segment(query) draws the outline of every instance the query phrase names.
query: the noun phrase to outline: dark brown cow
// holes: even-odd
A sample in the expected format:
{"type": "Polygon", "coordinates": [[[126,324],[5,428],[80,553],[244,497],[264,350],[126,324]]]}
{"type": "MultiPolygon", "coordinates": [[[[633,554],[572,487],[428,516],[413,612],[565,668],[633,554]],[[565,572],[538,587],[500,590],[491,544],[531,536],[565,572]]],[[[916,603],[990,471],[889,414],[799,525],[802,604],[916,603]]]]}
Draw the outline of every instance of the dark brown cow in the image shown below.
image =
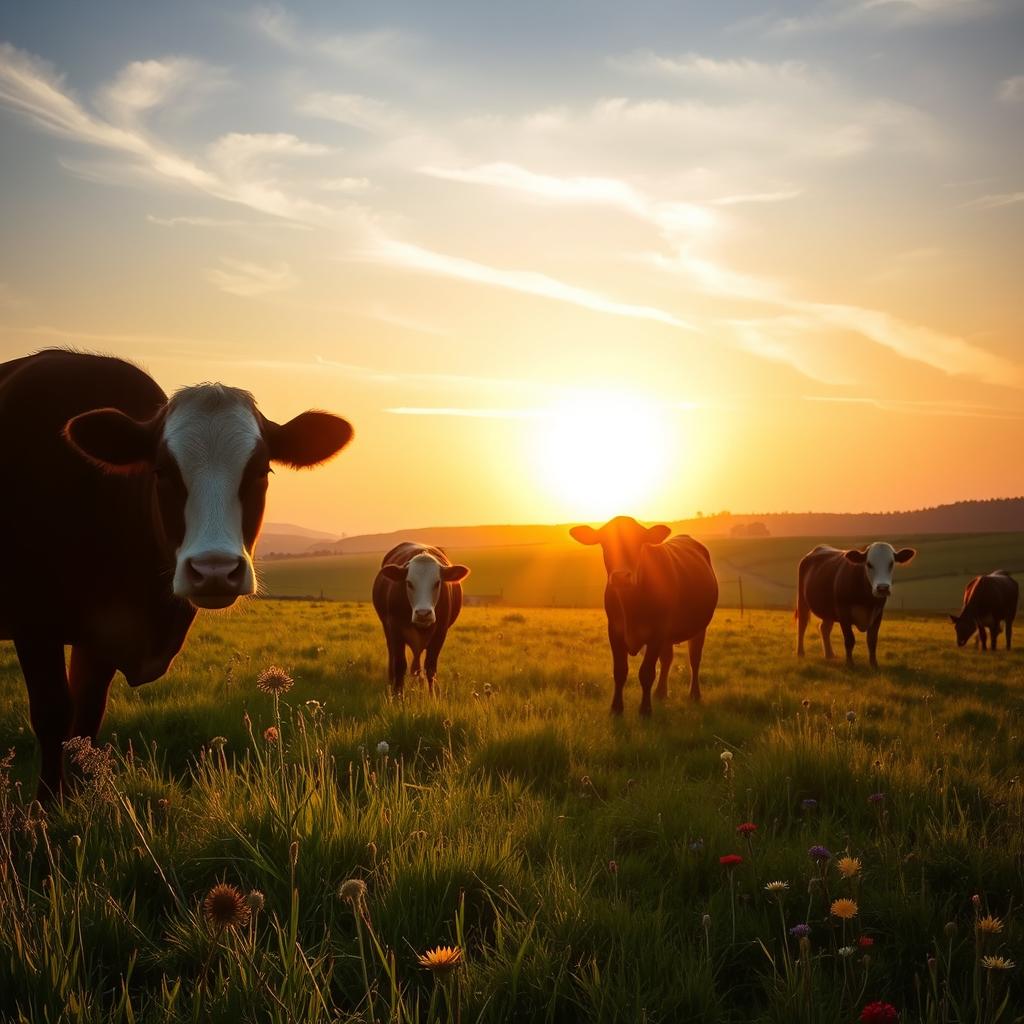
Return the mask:
{"type": "Polygon", "coordinates": [[[831,631],[837,621],[843,633],[847,664],[853,664],[852,652],[855,644],[854,627],[866,633],[870,664],[877,668],[876,650],[879,630],[887,600],[892,591],[892,577],[895,565],[908,563],[917,553],[911,548],[895,549],[886,542],[875,542],[862,549],[841,550],[825,545],[819,545],[800,560],[798,572],[798,599],[796,617],[798,621],[798,656],[804,656],[804,634],[812,612],[822,620],[820,628],[824,656],[832,660],[831,631]]]}
{"type": "Polygon", "coordinates": [[[982,649],[987,649],[986,629],[990,632],[992,651],[996,649],[1001,622],[1005,623],[1006,649],[1011,649],[1013,624],[1018,607],[1019,589],[1017,581],[1005,570],[997,570],[986,575],[975,577],[965,588],[963,607],[958,616],[949,615],[955,627],[957,645],[963,647],[977,629],[982,649]]]}
{"type": "Polygon", "coordinates": [[[418,676],[421,671],[420,657],[426,652],[424,669],[430,693],[434,691],[438,659],[449,629],[456,620],[462,608],[462,582],[471,572],[465,565],[453,565],[441,549],[411,542],[402,542],[385,555],[373,584],[372,600],[384,630],[389,660],[388,675],[394,696],[402,695],[407,666],[405,649],[410,647],[413,657],[412,672],[418,676]]]}
{"type": "Polygon", "coordinates": [[[614,693],[610,712],[620,716],[623,711],[623,689],[628,673],[628,657],[646,648],[638,674],[642,690],[640,715],[651,715],[651,693],[658,661],[661,666],[656,696],[663,700],[668,695],[668,676],[673,658],[673,645],[687,641],[691,674],[690,699],[700,700],[699,670],[706,631],[718,602],[718,584],[707,549],[690,536],[680,535],[667,540],[671,530],[664,524],[646,528],[632,518],[618,516],[599,529],[578,525],[569,532],[580,544],[601,546],[607,573],[604,599],[613,664],[614,693]]]}
{"type": "Polygon", "coordinates": [[[62,745],[72,734],[95,738],[103,717],[109,685],[118,669],[133,687],[162,677],[182,645],[198,608],[223,608],[256,589],[251,555],[262,521],[270,460],[297,467],[317,465],[341,450],[353,433],[348,423],[327,413],[307,412],[280,426],[263,417],[249,393],[209,383],[181,390],[170,400],[144,371],[119,359],[50,349],[0,365],[0,478],[4,487],[0,526],[6,549],[0,580],[0,638],[13,639],[26,682],[32,725],[41,747],[40,796],[56,794],[62,786],[62,745]],[[70,671],[65,669],[64,645],[71,645],[70,671]]]}

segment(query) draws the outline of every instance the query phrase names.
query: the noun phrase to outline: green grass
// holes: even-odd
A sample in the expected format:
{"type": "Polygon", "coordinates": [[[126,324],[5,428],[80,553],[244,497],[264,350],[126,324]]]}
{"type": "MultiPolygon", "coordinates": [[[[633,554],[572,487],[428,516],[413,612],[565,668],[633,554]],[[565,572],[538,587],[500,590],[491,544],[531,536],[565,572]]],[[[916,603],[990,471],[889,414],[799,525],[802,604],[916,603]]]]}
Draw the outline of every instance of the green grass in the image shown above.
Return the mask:
{"type": "Polygon", "coordinates": [[[905,1022],[1019,1021],[1024,998],[1019,969],[1000,974],[980,967],[982,952],[1024,960],[1024,931],[1018,906],[1024,887],[1024,803],[1019,776],[1024,747],[1024,655],[955,648],[948,622],[890,617],[883,626],[878,674],[857,668],[795,657],[791,614],[719,612],[705,650],[703,705],[686,702],[685,670],[673,672],[673,693],[648,722],[638,719],[636,681],[628,687],[625,718],[609,719],[610,675],[602,614],[592,610],[466,609],[441,656],[441,697],[431,700],[416,685],[402,704],[385,697],[383,637],[367,605],[265,601],[225,615],[202,615],[168,678],[134,691],[116,682],[102,739],[111,743],[109,784],[86,778],[78,794],[42,821],[24,796],[35,775],[35,754],[21,678],[10,646],[0,649],[0,750],[14,749],[8,781],[0,785],[0,1019],[19,1021],[554,1021],[847,1022],[875,998],[894,1003],[905,1022]],[[217,932],[203,917],[201,899],[219,880],[264,893],[266,905],[244,927],[217,932]],[[461,945],[467,960],[445,988],[417,965],[416,954],[438,944],[461,945]],[[254,682],[269,664],[283,665],[296,680],[277,706],[254,682]],[[365,919],[336,893],[352,877],[368,885],[365,919]],[[845,928],[827,910],[839,895],[856,898],[860,912],[845,928]],[[864,863],[860,879],[843,880],[833,862],[847,851],[864,863]],[[835,855],[822,883],[807,850],[822,843],[835,855]],[[980,943],[974,919],[991,911],[1005,927],[980,943]],[[762,888],[774,878],[791,883],[781,908],[762,888]],[[783,934],[783,922],[812,927],[806,946],[783,934]],[[875,945],[844,958],[837,950],[863,934],[875,945]],[[730,875],[718,859],[729,852],[746,858],[730,875]],[[748,819],[759,825],[749,845],[735,830],[748,819]],[[279,727],[283,744],[262,738],[268,726],[279,727]]]}
{"type": "MultiPolygon", "coordinates": [[[[602,607],[605,576],[604,566],[598,551],[568,541],[564,543],[449,550],[452,559],[469,565],[473,571],[465,586],[467,594],[502,595],[507,605],[547,607],[602,607]]],[[[982,534],[978,535],[927,535],[888,538],[898,545],[910,544],[920,552],[913,562],[897,571],[894,596],[888,604],[891,611],[958,611],[965,585],[973,576],[999,568],[1024,570],[1024,534],[982,534]]],[[[802,555],[819,543],[836,542],[827,538],[781,538],[707,540],[720,582],[722,607],[739,607],[741,579],[745,606],[752,608],[792,608],[795,603],[796,568],[802,555]]],[[[373,578],[380,564],[381,554],[360,554],[340,556],[278,560],[261,563],[260,572],[265,591],[280,596],[315,596],[348,601],[368,601],[373,578]]],[[[876,538],[843,538],[842,544],[855,547],[876,538]]]]}

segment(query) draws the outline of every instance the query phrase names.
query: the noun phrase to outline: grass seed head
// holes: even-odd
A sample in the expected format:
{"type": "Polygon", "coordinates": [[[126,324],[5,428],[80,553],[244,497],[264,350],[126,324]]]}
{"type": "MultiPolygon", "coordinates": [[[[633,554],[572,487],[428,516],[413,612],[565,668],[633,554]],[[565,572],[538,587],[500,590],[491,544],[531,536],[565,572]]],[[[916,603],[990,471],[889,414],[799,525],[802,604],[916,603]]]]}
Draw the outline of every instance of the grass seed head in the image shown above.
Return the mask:
{"type": "Polygon", "coordinates": [[[250,907],[245,897],[237,887],[228,883],[217,883],[208,893],[203,902],[203,912],[208,922],[222,930],[241,927],[248,923],[250,916],[250,907]]]}

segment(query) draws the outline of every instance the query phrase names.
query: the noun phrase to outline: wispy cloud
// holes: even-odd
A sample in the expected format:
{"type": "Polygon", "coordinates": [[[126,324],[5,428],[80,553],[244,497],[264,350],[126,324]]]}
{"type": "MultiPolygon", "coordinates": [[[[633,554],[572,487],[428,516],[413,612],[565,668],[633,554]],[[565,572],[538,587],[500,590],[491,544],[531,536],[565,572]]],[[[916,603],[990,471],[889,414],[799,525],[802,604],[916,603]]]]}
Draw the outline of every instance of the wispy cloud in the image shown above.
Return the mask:
{"type": "Polygon", "coordinates": [[[1024,201],[1024,191],[985,195],[968,202],[963,206],[980,209],[993,209],[1017,204],[1024,201]]]}
{"type": "Polygon", "coordinates": [[[241,297],[254,297],[268,293],[286,290],[298,285],[298,279],[286,263],[266,266],[247,261],[222,258],[220,267],[208,268],[205,272],[206,279],[224,292],[241,297]]]}
{"type": "Polygon", "coordinates": [[[997,98],[1006,103],[1020,103],[1024,102],[1024,75],[1016,75],[1006,78],[1001,82],[997,91],[997,98]]]}
{"type": "Polygon", "coordinates": [[[229,228],[251,228],[255,227],[264,228],[269,227],[301,231],[310,230],[308,225],[281,220],[255,221],[241,219],[221,218],[183,215],[167,217],[160,217],[149,213],[146,217],[147,222],[164,227],[172,228],[182,226],[216,229],[229,228]]]}
{"type": "Polygon", "coordinates": [[[305,115],[329,120],[375,134],[391,134],[411,129],[412,121],[406,114],[389,102],[357,93],[342,93],[314,92],[305,97],[298,106],[299,112],[305,115]]]}
{"type": "Polygon", "coordinates": [[[929,416],[1016,420],[1024,419],[1024,413],[995,406],[961,401],[939,400],[914,400],[861,396],[838,396],[804,395],[803,399],[811,402],[841,404],[866,405],[876,409],[910,415],[929,416]]]}
{"type": "Polygon", "coordinates": [[[734,88],[749,89],[767,85],[776,88],[780,86],[805,86],[820,80],[823,76],[813,71],[805,62],[792,60],[777,62],[766,62],[745,57],[717,58],[690,52],[679,56],[667,56],[651,50],[638,50],[631,53],[610,58],[609,65],[622,72],[675,79],[698,80],[703,83],[734,88]]]}
{"type": "Polygon", "coordinates": [[[769,17],[765,19],[747,19],[748,28],[761,28],[773,35],[785,35],[832,30],[858,25],[881,28],[898,28],[936,22],[956,23],[982,17],[997,11],[1001,5],[1001,0],[826,0],[810,9],[810,13],[787,17],[769,17]]]}
{"type": "Polygon", "coordinates": [[[803,194],[803,189],[791,189],[769,192],[746,193],[724,196],[710,200],[711,205],[726,206],[745,204],[773,203],[787,201],[798,197],[803,194]]]}

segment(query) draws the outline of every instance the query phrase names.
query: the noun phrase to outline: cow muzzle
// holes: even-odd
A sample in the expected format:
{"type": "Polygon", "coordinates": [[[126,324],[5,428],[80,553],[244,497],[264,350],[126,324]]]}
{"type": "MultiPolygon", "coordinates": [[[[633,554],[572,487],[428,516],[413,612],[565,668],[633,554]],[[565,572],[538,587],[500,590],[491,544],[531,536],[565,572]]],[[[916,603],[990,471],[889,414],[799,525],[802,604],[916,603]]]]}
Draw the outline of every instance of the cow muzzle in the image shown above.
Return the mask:
{"type": "Polygon", "coordinates": [[[254,593],[254,579],[247,557],[223,552],[205,552],[185,559],[182,568],[183,586],[176,592],[198,608],[217,609],[229,607],[240,597],[254,593]]]}
{"type": "Polygon", "coordinates": [[[891,596],[891,584],[884,584],[880,583],[875,585],[873,589],[874,596],[878,598],[888,597],[891,596]]]}
{"type": "Polygon", "coordinates": [[[418,627],[426,627],[433,626],[436,620],[436,616],[433,609],[414,609],[412,619],[413,624],[418,627]]]}

